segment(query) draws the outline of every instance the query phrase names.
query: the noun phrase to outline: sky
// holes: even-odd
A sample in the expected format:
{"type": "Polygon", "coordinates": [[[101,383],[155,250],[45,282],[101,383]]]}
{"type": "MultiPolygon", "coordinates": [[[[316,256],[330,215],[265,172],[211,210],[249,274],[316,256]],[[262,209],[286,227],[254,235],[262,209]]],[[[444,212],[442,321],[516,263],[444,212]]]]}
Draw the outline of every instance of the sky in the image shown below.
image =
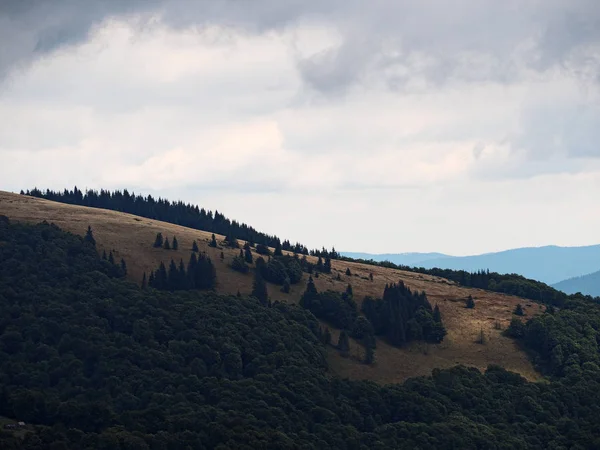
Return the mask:
{"type": "Polygon", "coordinates": [[[213,0],[209,1],[105,0],[1,0],[0,13],[0,189],[16,192],[30,188],[124,189],[197,204],[310,248],[334,245],[337,250],[385,253],[438,251],[458,256],[526,246],[555,245],[570,246],[600,244],[600,3],[596,0],[430,0],[414,1],[370,0],[213,0]]]}

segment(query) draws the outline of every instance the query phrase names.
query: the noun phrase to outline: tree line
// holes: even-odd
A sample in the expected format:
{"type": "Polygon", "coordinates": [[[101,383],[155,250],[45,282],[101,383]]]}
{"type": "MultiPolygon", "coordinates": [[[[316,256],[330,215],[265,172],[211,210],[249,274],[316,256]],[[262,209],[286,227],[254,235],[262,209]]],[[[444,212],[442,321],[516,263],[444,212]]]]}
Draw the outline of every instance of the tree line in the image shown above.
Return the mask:
{"type": "Polygon", "coordinates": [[[19,192],[22,194],[64,203],[112,210],[127,213],[219,234],[241,240],[270,247],[280,246],[284,250],[301,254],[328,257],[334,259],[340,256],[334,248],[330,251],[325,249],[309,251],[307,247],[299,243],[291,244],[289,240],[282,241],[276,236],[260,232],[244,223],[229,219],[216,210],[213,212],[189,203],[170,201],[161,197],[155,198],[150,195],[144,196],[130,192],[126,189],[122,191],[118,190],[112,191],[101,189],[100,191],[89,189],[85,193],[75,186],[73,190],[53,191],[48,189],[44,191],[37,188],[19,192]]]}

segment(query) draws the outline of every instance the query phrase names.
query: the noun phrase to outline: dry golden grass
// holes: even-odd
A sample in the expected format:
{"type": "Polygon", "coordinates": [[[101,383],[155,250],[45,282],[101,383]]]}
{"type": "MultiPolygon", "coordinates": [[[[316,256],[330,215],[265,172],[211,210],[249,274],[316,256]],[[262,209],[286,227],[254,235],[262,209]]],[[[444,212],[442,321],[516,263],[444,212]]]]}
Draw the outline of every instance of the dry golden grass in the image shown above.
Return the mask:
{"type": "MultiPolygon", "coordinates": [[[[366,295],[381,297],[385,284],[403,280],[411,289],[425,290],[432,305],[438,303],[448,334],[440,346],[415,343],[403,349],[392,347],[381,340],[377,340],[376,363],[371,367],[360,363],[363,351],[359,343],[351,342],[351,356],[343,359],[333,348],[329,348],[329,360],[332,371],[340,376],[358,379],[368,379],[382,383],[400,382],[409,377],[429,374],[433,368],[442,368],[462,364],[484,369],[490,364],[498,364],[535,381],[539,376],[523,352],[518,349],[513,341],[501,335],[501,330],[507,327],[517,302],[523,304],[527,317],[542,312],[542,307],[530,301],[511,296],[475,289],[463,288],[445,279],[403,271],[336,260],[332,262],[332,275],[320,275],[314,282],[319,290],[331,289],[342,292],[350,282],[358,302],[366,295]],[[471,294],[477,303],[474,309],[465,309],[465,299],[471,294]],[[485,344],[475,342],[483,331],[485,344]],[[344,275],[349,266],[353,276],[344,275]],[[375,280],[368,280],[371,272],[375,280]],[[339,272],[341,281],[335,279],[339,272]]],[[[124,258],[128,267],[128,277],[139,283],[143,274],[155,269],[161,261],[168,263],[172,257],[177,263],[181,257],[187,264],[193,240],[211,257],[217,269],[218,292],[227,294],[250,293],[253,273],[243,275],[227,267],[239,250],[209,248],[211,233],[113,211],[68,205],[0,191],[0,213],[15,221],[37,223],[44,220],[55,223],[64,230],[83,235],[88,225],[92,226],[99,250],[113,251],[116,259],[124,258]],[[152,247],[157,231],[170,239],[176,235],[179,245],[178,251],[158,249],[152,247]],[[224,260],[219,259],[221,250],[225,256],[224,260]]],[[[269,284],[269,293],[272,299],[297,304],[305,288],[307,275],[302,282],[293,286],[289,294],[282,293],[278,286],[269,284]]],[[[333,339],[336,343],[339,331],[332,328],[333,339]]],[[[225,237],[217,235],[217,242],[225,237]]]]}

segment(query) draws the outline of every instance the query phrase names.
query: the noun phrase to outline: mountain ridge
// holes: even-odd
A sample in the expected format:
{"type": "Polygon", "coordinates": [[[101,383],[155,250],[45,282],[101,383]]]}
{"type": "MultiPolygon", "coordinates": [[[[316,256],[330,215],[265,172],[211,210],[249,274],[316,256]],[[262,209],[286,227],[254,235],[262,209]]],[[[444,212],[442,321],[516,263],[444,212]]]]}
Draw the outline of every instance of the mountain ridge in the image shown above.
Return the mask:
{"type": "Polygon", "coordinates": [[[388,260],[396,264],[421,266],[427,268],[437,268],[469,271],[488,270],[500,273],[516,273],[549,284],[555,284],[567,279],[593,273],[600,267],[600,244],[568,247],[564,246],[550,245],[535,247],[524,247],[476,255],[460,256],[445,255],[436,257],[429,257],[438,253],[397,253],[375,254],[352,252],[340,252],[345,256],[364,254],[363,258],[378,261],[388,260]]]}

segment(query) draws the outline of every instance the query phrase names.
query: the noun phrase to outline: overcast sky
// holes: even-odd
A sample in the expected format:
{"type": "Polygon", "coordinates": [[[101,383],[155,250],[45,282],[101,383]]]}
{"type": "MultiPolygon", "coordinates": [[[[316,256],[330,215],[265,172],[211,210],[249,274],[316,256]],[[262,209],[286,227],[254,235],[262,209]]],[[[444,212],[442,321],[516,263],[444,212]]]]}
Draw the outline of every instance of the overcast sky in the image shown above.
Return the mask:
{"type": "Polygon", "coordinates": [[[267,232],[314,247],[335,245],[338,250],[373,252],[437,251],[461,255],[525,246],[600,244],[600,2],[596,0],[455,0],[451,1],[265,0],[158,1],[76,0],[1,0],[0,13],[0,189],[14,191],[30,188],[124,188],[199,204],[267,232]]]}

